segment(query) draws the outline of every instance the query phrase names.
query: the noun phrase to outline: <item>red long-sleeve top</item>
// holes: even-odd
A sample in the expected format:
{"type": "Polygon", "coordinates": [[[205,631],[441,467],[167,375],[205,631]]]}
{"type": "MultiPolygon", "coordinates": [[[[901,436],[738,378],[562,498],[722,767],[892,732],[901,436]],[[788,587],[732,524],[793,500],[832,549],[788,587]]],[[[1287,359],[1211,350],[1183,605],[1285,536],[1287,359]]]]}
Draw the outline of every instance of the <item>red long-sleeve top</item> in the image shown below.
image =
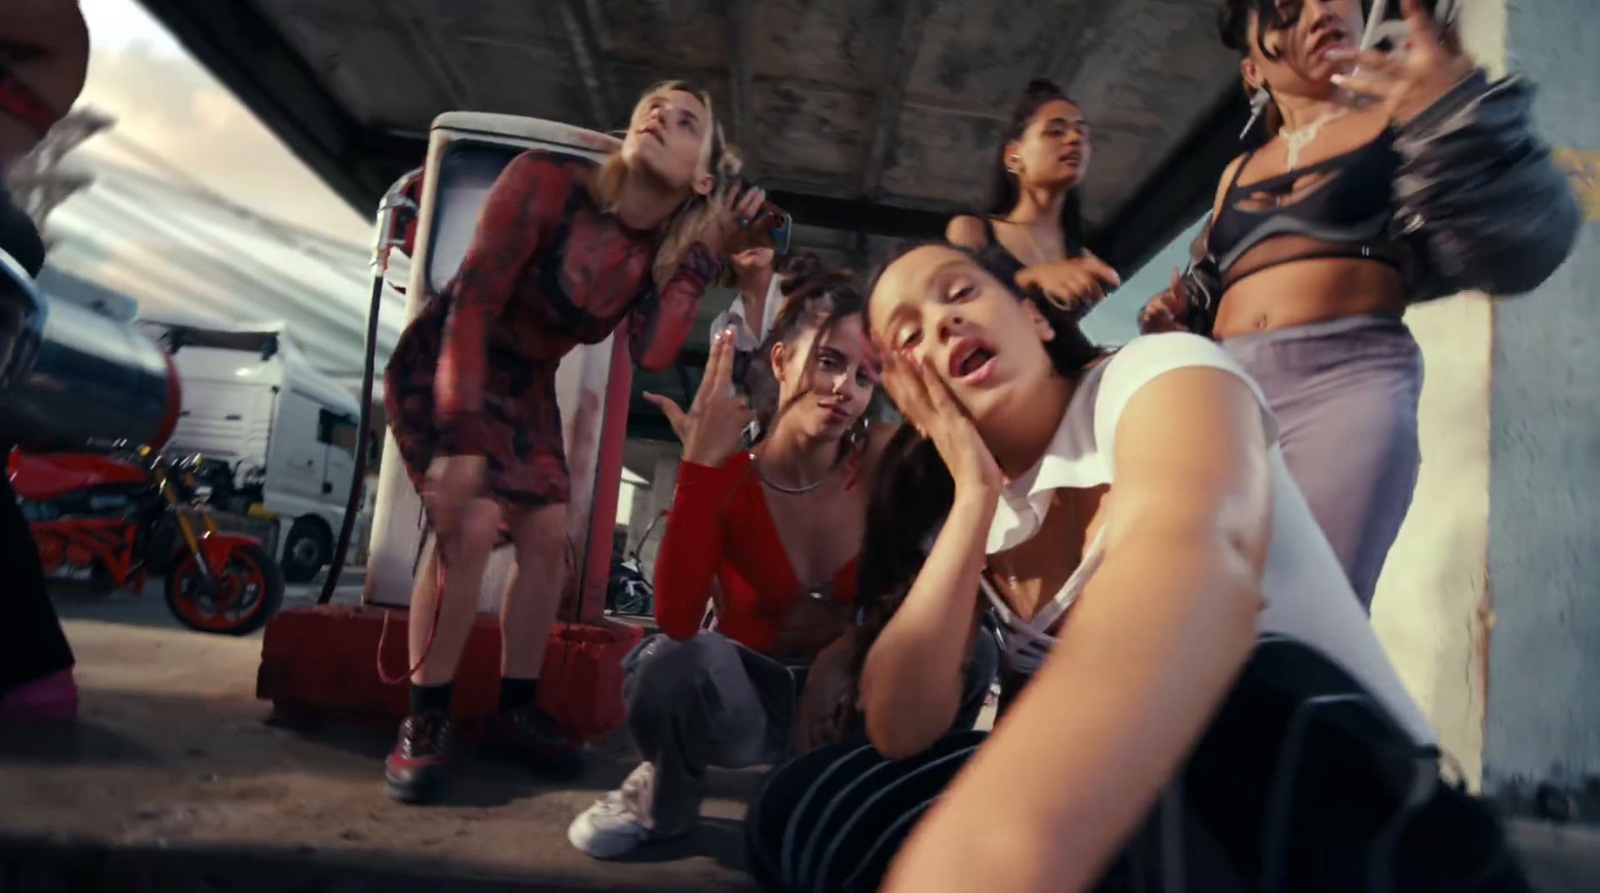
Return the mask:
{"type": "MultiPolygon", "coordinates": [[[[695,635],[703,619],[714,579],[723,595],[718,606],[719,632],[761,653],[769,651],[780,628],[799,598],[807,596],[789,561],[747,452],[736,453],[720,469],[682,461],[654,573],[654,613],[662,632],[679,641],[695,635]]],[[[832,601],[847,605],[855,602],[857,562],[853,559],[835,573],[823,595],[832,601]]]]}
{"type": "Polygon", "coordinates": [[[690,331],[702,295],[719,271],[719,260],[698,241],[688,250],[674,278],[657,290],[651,272],[662,233],[629,228],[616,216],[597,207],[586,185],[596,163],[577,156],[530,150],[512,160],[497,179],[485,201],[474,236],[456,276],[441,291],[440,312],[448,312],[435,384],[435,413],[441,435],[440,454],[481,455],[486,451],[482,417],[486,365],[503,356],[537,363],[557,361],[578,344],[599,344],[626,319],[631,355],[639,366],[652,372],[670,366],[690,331]]]}

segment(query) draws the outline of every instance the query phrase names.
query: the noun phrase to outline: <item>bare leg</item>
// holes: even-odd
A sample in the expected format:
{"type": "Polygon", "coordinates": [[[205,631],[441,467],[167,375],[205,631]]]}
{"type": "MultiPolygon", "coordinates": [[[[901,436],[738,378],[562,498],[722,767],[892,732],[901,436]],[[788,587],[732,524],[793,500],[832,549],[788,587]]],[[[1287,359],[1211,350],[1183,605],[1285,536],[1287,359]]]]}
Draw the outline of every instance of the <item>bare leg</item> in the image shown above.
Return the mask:
{"type": "Polygon", "coordinates": [[[452,681],[474,622],[484,570],[498,534],[500,507],[490,499],[478,499],[465,509],[453,542],[439,543],[422,570],[413,593],[409,618],[410,660],[419,667],[411,679],[416,685],[435,686],[452,681]],[[435,600],[440,591],[438,584],[438,557],[441,548],[449,555],[444,576],[443,602],[430,650],[427,641],[434,623],[435,600]]]}
{"type": "Polygon", "coordinates": [[[549,634],[558,610],[567,575],[566,525],[568,508],[564,505],[553,505],[525,511],[513,519],[511,531],[517,562],[516,572],[502,603],[502,675],[509,678],[536,679],[540,673],[549,634]]]}
{"type": "Polygon", "coordinates": [[[521,761],[534,770],[568,777],[581,768],[581,761],[556,719],[537,707],[538,678],[543,663],[548,637],[558,608],[566,572],[565,531],[567,512],[563,504],[519,512],[509,525],[517,560],[516,574],[502,602],[502,676],[499,708],[489,725],[489,746],[521,761]]]}

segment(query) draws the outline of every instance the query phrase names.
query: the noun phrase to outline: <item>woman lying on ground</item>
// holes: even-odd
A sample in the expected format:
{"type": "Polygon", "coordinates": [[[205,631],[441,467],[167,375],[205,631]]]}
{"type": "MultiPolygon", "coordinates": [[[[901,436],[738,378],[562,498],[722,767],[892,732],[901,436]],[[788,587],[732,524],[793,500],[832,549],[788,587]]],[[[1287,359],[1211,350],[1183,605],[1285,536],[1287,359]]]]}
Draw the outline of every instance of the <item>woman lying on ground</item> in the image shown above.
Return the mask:
{"type": "Polygon", "coordinates": [[[1222,25],[1224,43],[1241,53],[1244,82],[1266,114],[1270,140],[1232,162],[1221,179],[1212,214],[1192,250],[1191,272],[1146,306],[1140,325],[1147,332],[1185,328],[1214,338],[1258,382],[1278,420],[1285,460],[1364,606],[1369,606],[1383,565],[1409,507],[1420,465],[1417,413],[1424,372],[1421,351],[1401,317],[1409,304],[1472,289],[1503,296],[1536,289],[1570,253],[1581,218],[1571,189],[1530,127],[1531,88],[1516,78],[1490,83],[1459,50],[1453,34],[1442,41],[1421,1],[1405,2],[1412,47],[1404,61],[1355,51],[1363,20],[1361,0],[1230,0],[1222,25]]]}
{"type": "MultiPolygon", "coordinates": [[[[646,641],[625,661],[629,728],[646,761],[616,790],[574,820],[568,835],[575,847],[597,858],[616,858],[647,842],[687,833],[698,818],[708,766],[735,768],[772,763],[836,738],[853,689],[851,618],[856,590],[856,558],[864,538],[866,504],[888,428],[869,425],[866,414],[877,387],[877,373],[863,333],[862,298],[846,274],[824,272],[793,285],[761,351],[777,383],[778,405],[764,414],[766,436],[753,450],[741,450],[741,434],[753,417],[743,398],[731,393],[734,335],[726,331],[716,336],[700,390],[688,412],[663,404],[684,439],[683,459],[655,569],[655,613],[663,633],[646,641]],[[718,625],[715,632],[700,630],[712,591],[718,625]]],[[[962,708],[946,718],[971,728],[993,677],[996,655],[991,651],[968,664],[962,708]]]]}
{"type": "Polygon", "coordinates": [[[726,240],[759,208],[764,197],[755,189],[734,204],[737,161],[724,144],[707,95],[675,81],[648,90],[637,105],[621,149],[601,164],[555,152],[527,151],[511,161],[488,195],[473,239],[457,275],[405,330],[385,371],[387,412],[408,471],[424,499],[442,570],[431,564],[419,577],[410,612],[412,707],[385,766],[391,796],[409,803],[440,796],[451,738],[451,683],[468,639],[489,554],[507,530],[517,558],[517,574],[503,601],[500,705],[490,727],[490,744],[537,769],[570,770],[576,758],[554,720],[536,706],[537,682],[565,579],[569,480],[554,382],[560,361],[576,344],[598,344],[622,326],[637,364],[659,370],[674,362],[707,285],[717,276],[726,240]]]}
{"type": "Polygon", "coordinates": [[[976,250],[994,248],[993,262],[1022,288],[1037,287],[1074,308],[1079,319],[1102,300],[1107,290],[1121,283],[1115,271],[1087,251],[1084,242],[1084,225],[1078,188],[1086,176],[1091,156],[1091,129],[1080,108],[1053,82],[1037,79],[1030,82],[1012,116],[997,157],[989,203],[984,215],[961,215],[950,220],[945,237],[952,244],[976,250]]]}
{"type": "Polygon", "coordinates": [[[900,893],[1138,890],[1525,890],[1493,818],[1438,778],[1433,733],[1390,665],[1332,552],[1285,468],[1273,419],[1257,386],[1218,345],[1185,332],[1139,338],[1109,356],[1086,341],[1067,310],[1037,292],[1019,295],[1002,270],[951,246],[923,246],[890,263],[869,296],[868,319],[885,358],[885,385],[909,421],[887,447],[868,518],[883,519],[861,561],[868,649],[859,686],[869,740],[846,740],[815,750],[774,771],[746,820],[753,869],[770,890],[868,891],[882,888],[900,893]],[[961,692],[962,662],[986,608],[1000,621],[1007,689],[995,733],[947,733],[961,692]]]}

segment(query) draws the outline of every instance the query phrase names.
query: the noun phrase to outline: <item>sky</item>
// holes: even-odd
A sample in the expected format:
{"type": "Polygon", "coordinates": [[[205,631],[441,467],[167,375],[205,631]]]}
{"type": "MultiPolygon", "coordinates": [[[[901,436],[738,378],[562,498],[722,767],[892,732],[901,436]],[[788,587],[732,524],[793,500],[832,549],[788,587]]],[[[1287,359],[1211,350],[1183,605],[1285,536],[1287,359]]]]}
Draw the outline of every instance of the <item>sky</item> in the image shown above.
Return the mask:
{"type": "Polygon", "coordinates": [[[370,222],[339,199],[182,48],[135,0],[81,0],[92,45],[88,82],[79,103],[118,118],[112,138],[97,138],[84,146],[85,154],[142,165],[124,146],[128,141],[160,156],[204,185],[273,216],[364,246],[370,236],[370,222]]]}

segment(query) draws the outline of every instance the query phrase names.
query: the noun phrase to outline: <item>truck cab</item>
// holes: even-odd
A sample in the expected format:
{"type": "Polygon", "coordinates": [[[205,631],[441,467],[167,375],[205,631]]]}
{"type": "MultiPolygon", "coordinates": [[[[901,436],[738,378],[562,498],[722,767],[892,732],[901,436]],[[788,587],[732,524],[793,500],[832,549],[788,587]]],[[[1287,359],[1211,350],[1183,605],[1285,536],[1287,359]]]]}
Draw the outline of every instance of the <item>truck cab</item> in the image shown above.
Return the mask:
{"type": "Polygon", "coordinates": [[[278,534],[275,551],[288,583],[309,582],[329,562],[342,521],[354,467],[360,421],[359,401],[346,388],[312,366],[280,324],[248,324],[235,327],[170,318],[145,318],[139,322],[170,354],[183,384],[182,406],[170,448],[227,462],[232,469],[234,490],[222,499],[227,508],[275,523],[278,534]]]}

